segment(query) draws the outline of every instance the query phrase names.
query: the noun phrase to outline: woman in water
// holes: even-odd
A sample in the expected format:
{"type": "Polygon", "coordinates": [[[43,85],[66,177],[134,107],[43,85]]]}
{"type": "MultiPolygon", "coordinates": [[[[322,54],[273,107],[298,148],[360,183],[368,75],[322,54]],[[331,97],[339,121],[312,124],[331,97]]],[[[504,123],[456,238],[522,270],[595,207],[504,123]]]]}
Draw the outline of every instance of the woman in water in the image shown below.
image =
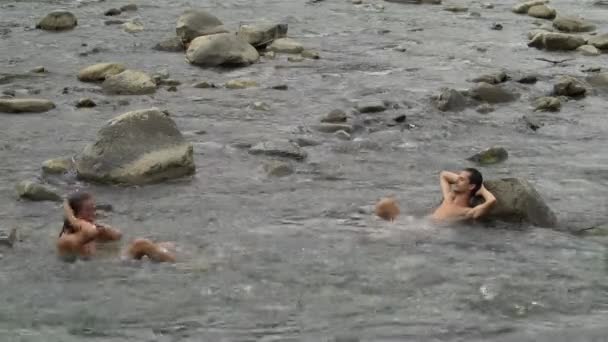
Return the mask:
{"type": "MultiPolygon", "coordinates": [[[[89,258],[95,253],[97,242],[107,242],[120,240],[123,236],[118,230],[95,223],[95,213],[96,215],[95,203],[92,195],[86,192],[71,194],[64,203],[64,212],[65,218],[63,227],[57,242],[57,247],[60,257],[69,259],[74,257],[89,258]]],[[[167,250],[168,243],[154,243],[146,239],[135,239],[127,248],[123,253],[123,257],[139,260],[147,256],[151,261],[162,262],[174,262],[176,257],[167,250]]]]}

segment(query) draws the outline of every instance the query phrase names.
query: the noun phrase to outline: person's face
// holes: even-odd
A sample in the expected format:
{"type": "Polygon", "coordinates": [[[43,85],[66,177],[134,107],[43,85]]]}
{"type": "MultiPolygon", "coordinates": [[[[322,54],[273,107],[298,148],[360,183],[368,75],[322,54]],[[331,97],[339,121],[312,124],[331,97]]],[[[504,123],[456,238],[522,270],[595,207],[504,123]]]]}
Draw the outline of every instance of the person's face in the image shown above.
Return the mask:
{"type": "Polygon", "coordinates": [[[82,203],[81,211],[77,214],[79,218],[87,221],[92,222],[95,220],[96,213],[95,202],[93,198],[89,198],[82,203]]]}
{"type": "Polygon", "coordinates": [[[470,173],[467,171],[462,171],[458,174],[458,178],[456,182],[456,183],[453,184],[453,191],[457,193],[462,193],[469,192],[474,188],[474,184],[470,184],[470,173]]]}

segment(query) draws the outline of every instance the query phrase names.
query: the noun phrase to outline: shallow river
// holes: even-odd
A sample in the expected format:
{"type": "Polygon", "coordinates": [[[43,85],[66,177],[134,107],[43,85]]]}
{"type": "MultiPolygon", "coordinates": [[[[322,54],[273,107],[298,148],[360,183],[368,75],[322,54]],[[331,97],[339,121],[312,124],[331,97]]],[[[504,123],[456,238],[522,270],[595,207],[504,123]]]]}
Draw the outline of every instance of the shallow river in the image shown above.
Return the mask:
{"type": "MultiPolygon", "coordinates": [[[[596,92],[582,100],[564,103],[560,112],[541,116],[544,126],[536,132],[527,129],[520,117],[532,113],[531,98],[548,93],[557,75],[585,76],[584,68],[608,65],[608,55],[587,58],[575,53],[550,53],[528,48],[526,35],[535,19],[510,13],[514,1],[493,1],[494,9],[482,9],[479,2],[461,1],[481,17],[442,11],[442,6],[417,6],[376,1],[377,6],[355,6],[344,0],[327,0],[312,4],[302,0],[140,1],[138,10],[120,18],[140,17],[146,29],[137,35],[123,32],[119,26],[104,26],[104,10],[126,4],[119,1],[0,1],[0,73],[23,74],[40,64],[50,71],[46,76],[22,78],[0,86],[0,90],[28,90],[57,103],[57,108],[45,114],[0,115],[0,228],[20,227],[20,240],[13,249],[0,249],[0,341],[494,341],[598,341],[608,336],[608,251],[606,241],[577,237],[567,232],[606,220],[608,184],[608,129],[606,93],[596,92]],[[103,187],[77,182],[71,177],[47,179],[64,192],[85,188],[115,208],[104,220],[122,229],[128,239],[141,236],[177,242],[183,260],[175,265],[121,263],[110,249],[92,261],[67,264],[56,259],[53,243],[60,229],[61,213],[58,204],[17,201],[14,190],[15,182],[40,176],[40,164],[46,159],[77,154],[108,119],[130,110],[150,107],[166,108],[195,148],[196,175],[191,178],[145,187],[103,187]],[[438,202],[438,172],[470,166],[464,158],[492,144],[505,147],[511,155],[505,163],[480,169],[486,177],[527,177],[556,212],[561,222],[558,230],[500,224],[490,227],[431,227],[422,216],[438,202]],[[173,34],[176,18],[189,6],[203,6],[231,28],[265,19],[289,23],[289,35],[321,53],[321,60],[290,64],[284,55],[238,70],[204,69],[186,64],[183,54],[152,51],[153,44],[173,34]],[[458,113],[440,113],[429,100],[442,87],[469,88],[469,78],[501,69],[514,74],[536,73],[540,82],[523,89],[519,100],[483,115],[471,109],[458,113]],[[75,76],[81,67],[110,60],[152,73],[165,70],[184,84],[174,93],[161,88],[152,96],[104,96],[94,84],[80,83],[75,76]],[[292,138],[309,134],[324,144],[307,148],[308,160],[296,164],[296,174],[283,178],[268,178],[262,169],[265,157],[249,155],[241,146],[271,138],[292,138]],[[358,101],[390,100],[396,107],[376,115],[375,132],[358,131],[354,138],[368,142],[344,142],[331,135],[306,131],[331,109],[351,110],[358,101]],[[78,16],[79,26],[71,32],[51,33],[32,29],[38,19],[55,8],[67,8],[78,16]],[[398,197],[404,213],[395,224],[382,223],[359,209],[390,193],[398,197]],[[190,85],[200,80],[221,83],[234,78],[253,78],[262,86],[247,90],[197,89],[190,85]],[[94,109],[74,109],[75,100],[89,95],[100,104],[94,109]],[[384,125],[399,114],[406,114],[408,127],[384,125]],[[270,111],[255,111],[249,106],[258,100],[270,104],[270,111]],[[288,84],[288,91],[268,89],[276,84],[288,84]],[[502,23],[503,31],[490,30],[492,23],[502,23]],[[571,60],[556,64],[536,59],[571,60]]],[[[552,5],[561,13],[583,16],[606,32],[608,11],[587,0],[552,0],[552,5]]]]}

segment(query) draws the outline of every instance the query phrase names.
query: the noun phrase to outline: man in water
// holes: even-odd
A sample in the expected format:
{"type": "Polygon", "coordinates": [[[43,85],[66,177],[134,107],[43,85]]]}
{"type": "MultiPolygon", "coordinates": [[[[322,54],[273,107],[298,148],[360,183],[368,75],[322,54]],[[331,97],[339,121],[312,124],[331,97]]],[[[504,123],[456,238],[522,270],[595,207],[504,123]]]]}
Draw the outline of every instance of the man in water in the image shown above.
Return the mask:
{"type": "MultiPolygon", "coordinates": [[[[120,240],[123,236],[118,230],[95,223],[96,213],[95,202],[91,194],[83,192],[70,195],[68,199],[64,202],[64,212],[65,218],[64,225],[57,241],[57,248],[60,256],[66,258],[80,257],[85,258],[91,257],[95,253],[96,247],[96,242],[107,242],[120,240]]],[[[174,262],[176,257],[167,250],[168,243],[160,243],[156,244],[146,239],[137,239],[128,246],[123,255],[125,257],[138,260],[146,256],[152,261],[161,262],[174,262]]]]}
{"type": "Polygon", "coordinates": [[[435,222],[454,222],[472,219],[477,219],[487,214],[491,208],[496,202],[496,197],[483,186],[483,178],[480,172],[473,168],[467,168],[458,173],[443,171],[440,175],[440,183],[443,195],[443,200],[440,206],[434,212],[431,217],[435,222]],[[475,196],[479,196],[483,198],[484,202],[471,208],[471,201],[475,196]]]}

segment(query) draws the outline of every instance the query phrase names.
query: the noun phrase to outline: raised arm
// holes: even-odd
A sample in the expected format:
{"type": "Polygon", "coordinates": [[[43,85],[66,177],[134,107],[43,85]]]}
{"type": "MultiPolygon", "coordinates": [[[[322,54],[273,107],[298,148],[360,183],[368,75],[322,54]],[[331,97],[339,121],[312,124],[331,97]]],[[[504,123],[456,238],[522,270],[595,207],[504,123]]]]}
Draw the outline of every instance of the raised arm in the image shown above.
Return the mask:
{"type": "Polygon", "coordinates": [[[490,192],[482,185],[477,194],[477,195],[482,197],[484,199],[484,203],[478,205],[473,208],[469,211],[468,216],[470,218],[476,219],[481,217],[487,214],[491,208],[495,205],[496,199],[494,195],[490,192]]]}
{"type": "Polygon", "coordinates": [[[75,231],[79,231],[81,228],[81,220],[75,217],[75,215],[72,209],[67,200],[66,199],[63,203],[64,215],[65,218],[73,229],[75,231]]]}
{"type": "Polygon", "coordinates": [[[458,175],[452,172],[446,171],[442,171],[440,174],[440,184],[444,200],[449,198],[451,191],[451,184],[455,183],[458,179],[458,175]]]}

